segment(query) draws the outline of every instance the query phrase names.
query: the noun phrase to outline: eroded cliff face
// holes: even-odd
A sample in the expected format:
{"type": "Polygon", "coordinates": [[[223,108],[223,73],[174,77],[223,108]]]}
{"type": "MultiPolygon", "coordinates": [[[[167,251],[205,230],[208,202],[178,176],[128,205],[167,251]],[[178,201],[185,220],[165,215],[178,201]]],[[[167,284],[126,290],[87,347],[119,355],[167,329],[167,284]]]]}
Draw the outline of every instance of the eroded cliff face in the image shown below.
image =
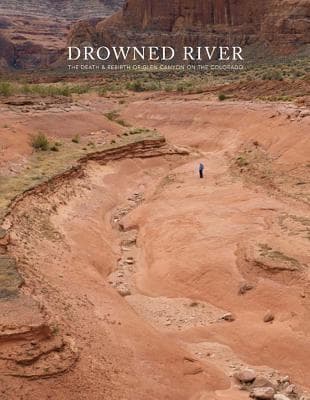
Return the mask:
{"type": "Polygon", "coordinates": [[[11,42],[7,40],[4,36],[0,34],[0,70],[3,69],[7,69],[9,65],[11,65],[14,61],[14,48],[11,42]]]}
{"type": "Polygon", "coordinates": [[[205,29],[210,25],[230,25],[235,26],[247,23],[257,25],[259,23],[268,0],[261,0],[258,2],[251,1],[221,0],[176,0],[169,2],[162,0],[130,0],[125,3],[123,15],[130,25],[135,25],[141,29],[150,29],[171,31],[171,32],[182,29],[191,29],[195,30],[205,29]]]}
{"type": "Polygon", "coordinates": [[[43,0],[39,1],[33,0],[1,0],[0,5],[0,15],[13,16],[29,16],[42,17],[51,16],[69,20],[72,20],[80,18],[86,18],[111,15],[110,14],[116,11],[122,4],[124,0],[89,0],[85,1],[81,0],[43,0]]]}
{"type": "Polygon", "coordinates": [[[58,59],[66,44],[67,37],[70,25],[80,18],[88,20],[93,20],[97,21],[107,17],[119,9],[124,0],[43,0],[39,2],[35,0],[0,0],[0,70],[11,68],[21,69],[42,68],[49,66],[58,59]]]}
{"type": "Polygon", "coordinates": [[[33,0],[21,1],[2,0],[0,6],[0,32],[3,36],[3,44],[0,59],[0,67],[6,66],[21,69],[44,67],[51,65],[59,58],[66,45],[81,46],[85,44],[125,46],[129,45],[148,46],[154,45],[163,46],[173,46],[238,45],[254,49],[251,54],[258,54],[257,46],[267,52],[292,53],[305,49],[310,42],[310,0],[137,0],[127,0],[120,11],[108,17],[123,4],[124,0],[90,0],[86,2],[79,0],[45,0],[39,3],[33,0]]]}
{"type": "Polygon", "coordinates": [[[90,38],[89,30],[85,30],[85,26],[76,26],[69,38],[69,44],[76,45],[86,42],[96,45],[113,45],[175,45],[218,45],[222,44],[229,45],[239,44],[243,46],[260,44],[275,51],[284,53],[297,51],[310,42],[310,11],[309,0],[175,0],[127,0],[122,11],[104,21],[98,23],[90,38]]]}

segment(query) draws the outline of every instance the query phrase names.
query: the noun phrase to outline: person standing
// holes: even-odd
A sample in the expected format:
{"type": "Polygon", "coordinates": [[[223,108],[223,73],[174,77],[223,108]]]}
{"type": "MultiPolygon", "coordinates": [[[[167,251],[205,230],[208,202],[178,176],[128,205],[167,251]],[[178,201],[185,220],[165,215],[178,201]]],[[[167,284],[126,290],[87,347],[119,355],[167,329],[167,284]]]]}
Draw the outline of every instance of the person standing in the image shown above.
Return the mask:
{"type": "Polygon", "coordinates": [[[199,175],[201,179],[204,178],[204,165],[201,161],[199,167],[199,175]]]}

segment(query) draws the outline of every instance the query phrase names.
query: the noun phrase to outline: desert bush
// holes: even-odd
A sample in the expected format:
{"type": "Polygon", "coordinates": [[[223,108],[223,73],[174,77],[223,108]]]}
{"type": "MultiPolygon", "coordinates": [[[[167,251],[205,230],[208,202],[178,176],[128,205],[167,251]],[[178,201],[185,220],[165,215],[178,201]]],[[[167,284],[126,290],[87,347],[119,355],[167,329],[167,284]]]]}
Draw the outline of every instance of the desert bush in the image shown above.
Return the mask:
{"type": "Polygon", "coordinates": [[[127,89],[130,90],[137,92],[141,92],[145,91],[145,88],[143,84],[140,80],[136,80],[136,81],[129,82],[126,86],[127,89]]]}
{"type": "Polygon", "coordinates": [[[184,81],[182,81],[177,84],[176,89],[179,92],[190,92],[192,88],[193,85],[192,82],[184,81]]]}
{"type": "Polygon", "coordinates": [[[7,97],[13,94],[14,90],[12,84],[8,82],[0,82],[0,95],[7,97]]]}
{"type": "Polygon", "coordinates": [[[28,95],[29,94],[35,94],[44,97],[54,97],[59,96],[70,97],[72,93],[82,94],[88,91],[88,86],[73,85],[75,86],[61,85],[57,85],[35,84],[25,84],[19,89],[21,93],[28,95]]]}
{"type": "Polygon", "coordinates": [[[283,76],[282,72],[281,72],[277,70],[270,70],[272,71],[268,71],[263,75],[262,79],[265,80],[272,80],[283,81],[283,76]]]}
{"type": "Polygon", "coordinates": [[[31,137],[31,146],[36,150],[47,151],[49,148],[49,143],[48,139],[45,134],[41,133],[39,133],[31,137]]]}
{"type": "Polygon", "coordinates": [[[128,133],[131,135],[135,135],[149,132],[149,129],[141,128],[134,128],[136,129],[131,129],[128,133]]]}
{"type": "Polygon", "coordinates": [[[72,142],[78,144],[80,141],[80,137],[77,133],[72,139],[72,142]]]}
{"type": "Polygon", "coordinates": [[[106,96],[107,92],[107,88],[105,87],[99,87],[98,89],[97,87],[97,92],[100,97],[102,97],[106,96]]]}
{"type": "Polygon", "coordinates": [[[224,101],[228,98],[227,97],[224,93],[220,93],[218,96],[218,100],[220,101],[224,101]]]}
{"type": "Polygon", "coordinates": [[[58,152],[59,151],[59,147],[55,145],[54,145],[50,147],[50,150],[54,152],[58,152]]]}
{"type": "Polygon", "coordinates": [[[244,167],[249,165],[249,163],[244,156],[240,156],[236,159],[236,163],[238,167],[244,167]]]}
{"type": "Polygon", "coordinates": [[[104,116],[111,121],[114,121],[119,117],[119,113],[117,111],[113,110],[112,111],[105,113],[104,116]]]}
{"type": "Polygon", "coordinates": [[[115,122],[116,122],[120,125],[124,127],[130,127],[130,124],[125,121],[126,120],[120,119],[116,119],[115,122]]]}
{"type": "Polygon", "coordinates": [[[173,90],[173,86],[171,84],[167,84],[164,86],[164,90],[167,92],[172,92],[173,90]]]}
{"type": "Polygon", "coordinates": [[[90,87],[87,85],[74,85],[69,88],[70,92],[71,93],[80,94],[84,94],[89,92],[90,91],[90,87]]]}

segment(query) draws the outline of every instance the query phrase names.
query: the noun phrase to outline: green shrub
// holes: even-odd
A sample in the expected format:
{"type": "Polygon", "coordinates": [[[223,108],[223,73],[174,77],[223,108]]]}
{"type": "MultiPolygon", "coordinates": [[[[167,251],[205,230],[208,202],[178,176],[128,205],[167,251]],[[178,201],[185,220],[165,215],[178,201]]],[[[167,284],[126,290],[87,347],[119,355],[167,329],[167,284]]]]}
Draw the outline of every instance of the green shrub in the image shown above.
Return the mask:
{"type": "Polygon", "coordinates": [[[84,94],[89,92],[90,91],[90,87],[87,85],[75,85],[69,88],[69,89],[71,93],[80,94],[84,94]]]}
{"type": "Polygon", "coordinates": [[[149,129],[141,128],[134,128],[136,129],[131,129],[128,133],[131,135],[135,135],[149,132],[149,129]]]}
{"type": "Polygon", "coordinates": [[[49,148],[49,142],[47,137],[42,133],[38,133],[37,135],[32,136],[31,140],[31,144],[34,149],[36,150],[47,151],[49,148]]]}
{"type": "Polygon", "coordinates": [[[21,87],[21,92],[26,95],[31,94],[32,92],[32,90],[31,85],[26,84],[21,87]]]}
{"type": "Polygon", "coordinates": [[[244,156],[239,156],[236,160],[236,162],[237,166],[241,168],[242,167],[248,166],[249,164],[249,163],[244,156]]]}
{"type": "Polygon", "coordinates": [[[9,82],[0,82],[0,95],[7,97],[8,97],[13,94],[14,90],[13,89],[12,83],[11,85],[9,82]]]}
{"type": "Polygon", "coordinates": [[[107,88],[103,87],[101,87],[97,89],[97,92],[99,96],[104,97],[107,93],[107,88]]]}
{"type": "Polygon", "coordinates": [[[218,100],[220,101],[224,101],[228,98],[227,97],[225,94],[221,93],[218,95],[218,100]]]}
{"type": "Polygon", "coordinates": [[[166,86],[165,84],[164,90],[167,92],[172,92],[173,90],[173,86],[171,84],[167,84],[166,86]]]}
{"type": "Polygon", "coordinates": [[[272,80],[283,81],[283,76],[281,72],[277,70],[270,70],[272,71],[268,71],[263,75],[262,79],[265,80],[272,80]]]}
{"type": "Polygon", "coordinates": [[[66,85],[65,86],[57,87],[51,87],[51,95],[53,96],[55,92],[55,95],[59,95],[67,97],[69,97],[71,94],[70,88],[66,85]]]}
{"type": "Polygon", "coordinates": [[[141,81],[137,80],[138,81],[129,82],[127,85],[127,89],[130,90],[137,92],[142,92],[146,89],[145,88],[141,81]]]}
{"type": "Polygon", "coordinates": [[[186,88],[184,84],[183,83],[179,83],[176,88],[178,92],[184,92],[186,88]]]}

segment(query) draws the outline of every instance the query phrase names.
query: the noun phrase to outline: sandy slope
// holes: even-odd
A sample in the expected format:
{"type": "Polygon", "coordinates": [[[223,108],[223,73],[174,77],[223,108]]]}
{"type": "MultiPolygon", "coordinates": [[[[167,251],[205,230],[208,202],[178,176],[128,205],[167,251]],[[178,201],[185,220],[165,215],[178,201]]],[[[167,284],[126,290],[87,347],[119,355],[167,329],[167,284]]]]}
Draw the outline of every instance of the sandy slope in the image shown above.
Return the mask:
{"type": "Polygon", "coordinates": [[[296,197],[290,182],[281,182],[281,191],[244,179],[242,174],[232,172],[231,163],[242,144],[257,141],[272,156],[273,174],[299,167],[305,168],[309,147],[309,118],[297,118],[293,107],[247,103],[219,104],[196,98],[176,99],[166,97],[147,100],[142,97],[123,107],[123,117],[136,126],[156,127],[174,144],[190,146],[192,154],[186,157],[168,157],[143,160],[126,160],[104,166],[89,164],[86,179],[75,181],[50,198],[27,199],[19,205],[11,220],[16,238],[12,251],[19,256],[26,281],[25,291],[44,303],[48,312],[56,321],[61,331],[73,337],[80,352],[80,359],[71,372],[48,380],[23,382],[13,378],[2,380],[4,398],[59,399],[147,399],[236,400],[248,398],[248,394],[239,390],[231,375],[242,366],[250,365],[270,378],[289,374],[292,381],[309,389],[309,306],[308,273],[310,262],[307,216],[309,212],[304,187],[301,197],[296,197]],[[37,209],[51,212],[52,229],[62,236],[44,235],[42,214],[37,209]],[[195,170],[200,159],[206,164],[206,178],[200,181],[195,170]],[[262,320],[269,309],[275,314],[275,322],[266,324],[262,320]],[[233,313],[236,321],[228,322],[220,319],[227,312],[233,313]],[[238,292],[244,283],[251,284],[252,289],[242,295],[238,292]],[[119,295],[125,288],[126,298],[119,295]],[[129,244],[127,239],[137,239],[129,244]]]}

